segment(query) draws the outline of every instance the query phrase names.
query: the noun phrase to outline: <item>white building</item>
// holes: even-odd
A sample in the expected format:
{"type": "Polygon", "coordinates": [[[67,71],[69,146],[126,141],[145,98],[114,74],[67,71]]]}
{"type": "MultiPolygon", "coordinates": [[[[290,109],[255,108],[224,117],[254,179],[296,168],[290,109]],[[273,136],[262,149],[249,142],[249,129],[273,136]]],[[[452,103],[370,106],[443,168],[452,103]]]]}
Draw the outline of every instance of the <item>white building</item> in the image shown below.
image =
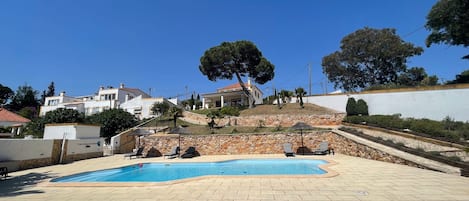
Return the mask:
{"type": "Polygon", "coordinates": [[[62,138],[69,139],[100,139],[100,126],[93,125],[89,125],[74,123],[63,123],[59,124],[46,124],[45,126],[43,139],[64,139],[62,138]]]}
{"type": "Polygon", "coordinates": [[[157,102],[162,102],[164,98],[152,98],[147,94],[139,89],[131,88],[126,88],[122,83],[119,88],[108,87],[108,88],[101,87],[95,95],[75,97],[70,97],[65,95],[65,92],[61,92],[58,96],[46,97],[44,105],[40,108],[40,116],[44,116],[47,112],[62,108],[73,109],[83,113],[88,116],[101,112],[107,109],[120,108],[134,115],[140,119],[151,117],[153,116],[151,109],[152,105],[157,102]]]}
{"type": "MultiPolygon", "coordinates": [[[[213,93],[202,94],[202,102],[203,108],[223,107],[226,106],[240,106],[249,105],[248,98],[243,91],[242,86],[238,83],[233,84],[217,90],[217,92],[213,93]]],[[[254,104],[262,104],[263,100],[262,99],[263,95],[262,91],[253,84],[249,79],[246,85],[245,85],[252,95],[254,99],[254,104]]]]}

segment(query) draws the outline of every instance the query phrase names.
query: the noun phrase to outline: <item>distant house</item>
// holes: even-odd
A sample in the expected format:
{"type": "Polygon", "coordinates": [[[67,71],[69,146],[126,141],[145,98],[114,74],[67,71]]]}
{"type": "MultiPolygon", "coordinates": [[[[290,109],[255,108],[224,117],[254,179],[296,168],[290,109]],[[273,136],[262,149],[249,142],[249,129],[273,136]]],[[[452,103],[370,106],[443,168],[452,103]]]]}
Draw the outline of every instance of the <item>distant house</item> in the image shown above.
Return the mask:
{"type": "Polygon", "coordinates": [[[174,104],[172,100],[174,99],[169,100],[161,97],[159,98],[143,98],[141,95],[137,97],[129,100],[121,104],[120,103],[120,108],[130,113],[135,115],[138,119],[142,119],[155,116],[155,115],[151,110],[153,104],[158,103],[166,102],[170,104],[170,105],[174,105],[174,104]]]}
{"type": "Polygon", "coordinates": [[[11,128],[11,136],[7,136],[10,137],[15,134],[20,134],[22,126],[23,126],[29,122],[30,122],[30,120],[14,113],[9,111],[8,110],[4,108],[0,108],[0,127],[7,128],[11,128]]]}
{"type": "MultiPolygon", "coordinates": [[[[219,89],[218,88],[217,92],[213,93],[202,94],[202,102],[203,108],[223,107],[226,106],[244,106],[249,105],[248,98],[243,91],[241,85],[238,83],[236,83],[219,89]]],[[[262,92],[256,85],[252,84],[249,79],[246,85],[246,87],[254,97],[254,104],[262,104],[262,100],[263,94],[262,92]]]]}
{"type": "Polygon", "coordinates": [[[61,92],[58,96],[46,97],[44,105],[40,108],[40,116],[44,116],[47,112],[62,108],[73,109],[83,113],[88,116],[101,112],[108,109],[120,108],[134,115],[140,119],[151,117],[155,115],[151,111],[151,107],[154,103],[163,101],[163,98],[150,98],[152,97],[139,89],[133,88],[126,88],[122,83],[119,88],[109,87],[108,88],[100,87],[98,91],[95,95],[72,97],[66,96],[65,92],[61,92]]]}

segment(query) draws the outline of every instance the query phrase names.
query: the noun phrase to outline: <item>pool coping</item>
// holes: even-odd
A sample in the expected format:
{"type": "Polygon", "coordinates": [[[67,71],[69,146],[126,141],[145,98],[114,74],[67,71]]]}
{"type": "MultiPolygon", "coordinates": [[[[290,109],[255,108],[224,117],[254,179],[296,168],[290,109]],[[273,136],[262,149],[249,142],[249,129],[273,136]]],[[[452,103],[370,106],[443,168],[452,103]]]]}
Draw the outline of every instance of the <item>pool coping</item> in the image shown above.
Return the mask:
{"type": "MultiPolygon", "coordinates": [[[[243,176],[235,175],[208,175],[189,178],[175,180],[171,181],[155,182],[51,182],[52,179],[48,179],[48,180],[39,184],[39,186],[52,187],[142,187],[161,186],[165,186],[169,185],[203,180],[206,179],[228,178],[232,179],[253,178],[329,178],[334,177],[340,174],[329,167],[339,164],[335,161],[330,159],[314,158],[300,158],[303,160],[323,160],[328,163],[319,165],[317,166],[327,172],[323,174],[307,175],[241,175],[243,176]]],[[[230,161],[230,159],[226,160],[214,160],[209,162],[217,162],[230,161]]],[[[136,163],[132,165],[137,165],[140,163],[136,163]]]]}

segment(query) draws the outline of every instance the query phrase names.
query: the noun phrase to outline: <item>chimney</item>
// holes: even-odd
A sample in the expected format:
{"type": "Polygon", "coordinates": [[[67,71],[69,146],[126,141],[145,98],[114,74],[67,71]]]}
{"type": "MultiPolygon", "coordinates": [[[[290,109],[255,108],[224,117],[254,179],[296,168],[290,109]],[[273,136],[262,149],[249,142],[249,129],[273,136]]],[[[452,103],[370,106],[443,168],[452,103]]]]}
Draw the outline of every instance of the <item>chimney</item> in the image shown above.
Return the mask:
{"type": "Polygon", "coordinates": [[[121,88],[121,89],[125,87],[126,86],[122,83],[121,82],[119,88],[121,88]]]}
{"type": "Polygon", "coordinates": [[[59,94],[59,96],[63,96],[61,97],[65,96],[65,91],[61,91],[59,94]]]}

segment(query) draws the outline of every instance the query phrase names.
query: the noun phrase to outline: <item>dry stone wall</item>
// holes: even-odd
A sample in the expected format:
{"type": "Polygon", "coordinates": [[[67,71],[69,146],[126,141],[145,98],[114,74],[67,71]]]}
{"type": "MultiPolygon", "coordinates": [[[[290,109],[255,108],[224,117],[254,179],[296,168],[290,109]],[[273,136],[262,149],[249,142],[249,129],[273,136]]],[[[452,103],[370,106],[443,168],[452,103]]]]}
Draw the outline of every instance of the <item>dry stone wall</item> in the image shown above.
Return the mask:
{"type": "Polygon", "coordinates": [[[103,152],[94,152],[90,153],[76,154],[70,155],[66,155],[63,160],[65,163],[69,163],[75,161],[86,159],[101,157],[103,156],[103,152]]]}
{"type": "MultiPolygon", "coordinates": [[[[180,145],[182,152],[191,146],[195,146],[200,155],[219,155],[242,154],[279,154],[283,153],[283,143],[292,143],[293,149],[299,152],[298,148],[302,146],[301,134],[297,133],[270,133],[268,134],[244,134],[222,135],[170,135],[148,136],[142,139],[141,143],[144,147],[144,155],[153,156],[162,156],[160,155],[153,155],[153,153],[158,153],[162,154],[169,153],[174,146],[180,145]]],[[[311,132],[303,133],[303,143],[305,147],[310,150],[315,150],[322,141],[328,141],[334,149],[336,153],[376,160],[425,168],[413,162],[408,161],[381,151],[356,142],[331,131],[313,131],[311,132]]]]}

